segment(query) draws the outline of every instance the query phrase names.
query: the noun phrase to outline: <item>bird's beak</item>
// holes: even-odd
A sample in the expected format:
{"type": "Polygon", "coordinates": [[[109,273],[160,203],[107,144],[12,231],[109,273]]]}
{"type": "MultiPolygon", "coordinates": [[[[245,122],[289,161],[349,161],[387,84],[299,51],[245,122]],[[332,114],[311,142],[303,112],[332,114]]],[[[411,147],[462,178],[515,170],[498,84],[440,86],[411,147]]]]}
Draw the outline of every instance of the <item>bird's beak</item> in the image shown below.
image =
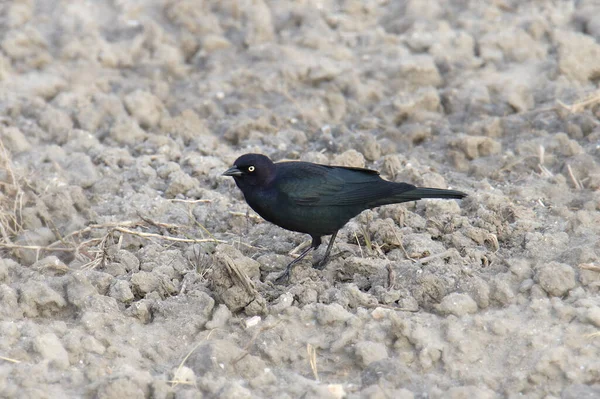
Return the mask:
{"type": "Polygon", "coordinates": [[[223,173],[224,176],[228,176],[237,177],[242,176],[242,171],[235,166],[234,166],[230,168],[223,173]]]}

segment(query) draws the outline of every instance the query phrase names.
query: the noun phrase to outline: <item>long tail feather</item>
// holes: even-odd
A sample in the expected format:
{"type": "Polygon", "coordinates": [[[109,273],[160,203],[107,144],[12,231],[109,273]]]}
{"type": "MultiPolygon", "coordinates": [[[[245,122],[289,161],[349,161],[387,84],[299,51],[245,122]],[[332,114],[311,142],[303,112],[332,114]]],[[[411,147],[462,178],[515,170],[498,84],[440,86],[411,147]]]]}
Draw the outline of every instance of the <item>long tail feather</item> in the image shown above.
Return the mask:
{"type": "Polygon", "coordinates": [[[394,190],[387,196],[369,202],[367,207],[371,208],[383,205],[415,201],[426,198],[449,199],[461,199],[467,196],[467,194],[461,191],[433,188],[417,187],[404,183],[397,183],[394,190]]]}
{"type": "Polygon", "coordinates": [[[374,191],[366,193],[359,193],[363,198],[370,194],[371,200],[363,202],[366,204],[366,209],[384,205],[414,201],[427,198],[450,199],[462,199],[468,195],[461,191],[433,188],[419,187],[406,183],[397,183],[389,182],[388,186],[378,192],[374,191]]]}
{"type": "Polygon", "coordinates": [[[467,194],[460,191],[443,189],[418,187],[412,190],[406,191],[393,197],[404,200],[401,202],[409,201],[413,201],[426,198],[451,199],[461,199],[467,196],[467,194]]]}

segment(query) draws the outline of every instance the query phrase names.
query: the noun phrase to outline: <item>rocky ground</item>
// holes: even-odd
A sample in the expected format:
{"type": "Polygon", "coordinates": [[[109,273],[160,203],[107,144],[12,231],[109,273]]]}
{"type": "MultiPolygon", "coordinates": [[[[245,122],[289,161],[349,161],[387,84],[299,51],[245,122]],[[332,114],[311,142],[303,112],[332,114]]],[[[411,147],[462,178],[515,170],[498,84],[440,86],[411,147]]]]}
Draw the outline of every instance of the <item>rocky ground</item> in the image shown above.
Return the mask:
{"type": "Polygon", "coordinates": [[[594,398],[600,396],[600,6],[596,1],[489,1],[311,0],[297,1],[229,0],[75,1],[29,0],[0,2],[0,398],[92,397],[97,398],[301,398],[594,398]],[[387,179],[466,191],[470,196],[462,201],[428,200],[365,211],[338,234],[333,259],[322,272],[311,267],[310,257],[299,264],[287,286],[272,283],[308,236],[279,229],[250,212],[232,179],[220,176],[240,154],[257,151],[275,158],[375,168],[387,179]]]}

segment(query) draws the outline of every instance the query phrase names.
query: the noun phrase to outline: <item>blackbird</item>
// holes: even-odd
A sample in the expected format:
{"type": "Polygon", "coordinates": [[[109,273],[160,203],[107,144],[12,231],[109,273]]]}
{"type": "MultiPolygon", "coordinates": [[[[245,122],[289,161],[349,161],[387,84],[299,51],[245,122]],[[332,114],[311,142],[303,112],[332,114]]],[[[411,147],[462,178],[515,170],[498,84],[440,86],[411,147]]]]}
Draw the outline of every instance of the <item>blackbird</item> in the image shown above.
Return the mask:
{"type": "Polygon", "coordinates": [[[312,244],[294,260],[288,264],[284,272],[277,278],[277,282],[288,279],[293,266],[305,257],[310,251],[319,247],[323,236],[331,235],[324,258],[313,267],[321,269],[325,266],[338,231],[351,219],[365,210],[384,205],[413,201],[425,198],[460,199],[468,195],[460,191],[432,188],[424,188],[405,183],[399,183],[383,180],[377,171],[362,168],[335,166],[296,161],[274,163],[265,155],[251,153],[240,156],[223,175],[233,177],[236,184],[242,192],[248,205],[262,217],[268,221],[288,230],[309,234],[312,239],[312,244]]]}

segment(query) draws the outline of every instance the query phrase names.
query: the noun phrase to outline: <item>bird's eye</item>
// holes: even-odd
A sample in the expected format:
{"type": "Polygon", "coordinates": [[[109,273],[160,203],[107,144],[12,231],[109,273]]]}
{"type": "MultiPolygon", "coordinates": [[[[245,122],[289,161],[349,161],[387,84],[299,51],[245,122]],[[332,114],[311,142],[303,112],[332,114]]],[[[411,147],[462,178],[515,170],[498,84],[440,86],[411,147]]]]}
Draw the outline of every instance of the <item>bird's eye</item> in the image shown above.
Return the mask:
{"type": "Polygon", "coordinates": [[[255,170],[255,166],[249,166],[248,169],[249,172],[254,172],[255,170]]]}

